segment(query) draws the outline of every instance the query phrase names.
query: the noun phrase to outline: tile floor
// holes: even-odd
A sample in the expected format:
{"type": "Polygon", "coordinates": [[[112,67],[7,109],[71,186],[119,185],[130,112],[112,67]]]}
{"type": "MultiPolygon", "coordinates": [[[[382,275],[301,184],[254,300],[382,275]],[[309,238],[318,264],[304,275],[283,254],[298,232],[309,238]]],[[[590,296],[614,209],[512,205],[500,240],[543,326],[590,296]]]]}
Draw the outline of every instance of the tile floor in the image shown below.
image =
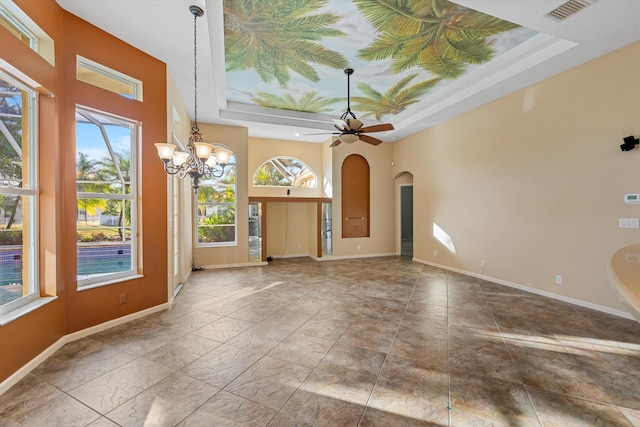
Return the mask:
{"type": "Polygon", "coordinates": [[[0,426],[13,426],[365,426],[640,426],[640,324],[635,322],[411,262],[398,256],[381,258],[317,262],[303,258],[272,261],[271,266],[195,272],[169,309],[66,345],[0,398],[0,426]]]}

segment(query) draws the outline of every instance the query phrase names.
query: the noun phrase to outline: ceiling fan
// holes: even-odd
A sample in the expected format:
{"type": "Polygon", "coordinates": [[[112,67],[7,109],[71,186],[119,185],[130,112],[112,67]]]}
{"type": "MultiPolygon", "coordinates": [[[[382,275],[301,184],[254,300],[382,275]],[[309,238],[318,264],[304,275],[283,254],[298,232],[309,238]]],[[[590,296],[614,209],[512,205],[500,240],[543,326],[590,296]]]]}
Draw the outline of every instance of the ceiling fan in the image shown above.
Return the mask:
{"type": "Polygon", "coordinates": [[[393,124],[387,123],[363,127],[363,122],[357,119],[355,115],[350,108],[350,76],[355,71],[349,67],[343,71],[347,76],[347,111],[341,115],[340,119],[333,119],[334,127],[339,131],[332,134],[338,136],[329,147],[334,147],[343,142],[348,143],[352,143],[358,140],[371,144],[375,146],[380,144],[384,141],[365,134],[367,133],[394,130],[393,124]]]}

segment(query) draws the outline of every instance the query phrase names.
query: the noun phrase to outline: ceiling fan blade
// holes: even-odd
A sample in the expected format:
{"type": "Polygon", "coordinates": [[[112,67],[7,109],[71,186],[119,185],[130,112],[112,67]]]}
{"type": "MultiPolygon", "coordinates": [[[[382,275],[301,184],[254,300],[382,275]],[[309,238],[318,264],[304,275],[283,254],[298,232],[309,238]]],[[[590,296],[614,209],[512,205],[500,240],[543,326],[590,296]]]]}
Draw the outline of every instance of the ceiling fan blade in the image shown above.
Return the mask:
{"type": "Polygon", "coordinates": [[[348,125],[344,120],[338,119],[332,119],[336,128],[341,131],[346,130],[350,130],[348,125]]]}
{"type": "Polygon", "coordinates": [[[325,131],[327,132],[313,133],[306,133],[301,135],[301,136],[314,135],[338,135],[341,133],[337,132],[333,132],[325,131]]]}
{"type": "Polygon", "coordinates": [[[342,141],[338,138],[336,138],[330,146],[331,147],[335,147],[341,143],[342,141]]]}
{"type": "Polygon", "coordinates": [[[376,146],[382,143],[383,141],[373,137],[363,134],[359,134],[360,141],[361,140],[372,145],[376,146]]]}
{"type": "Polygon", "coordinates": [[[393,130],[395,129],[391,123],[386,123],[384,124],[373,125],[371,126],[365,127],[359,130],[361,132],[377,132],[393,130]]]}

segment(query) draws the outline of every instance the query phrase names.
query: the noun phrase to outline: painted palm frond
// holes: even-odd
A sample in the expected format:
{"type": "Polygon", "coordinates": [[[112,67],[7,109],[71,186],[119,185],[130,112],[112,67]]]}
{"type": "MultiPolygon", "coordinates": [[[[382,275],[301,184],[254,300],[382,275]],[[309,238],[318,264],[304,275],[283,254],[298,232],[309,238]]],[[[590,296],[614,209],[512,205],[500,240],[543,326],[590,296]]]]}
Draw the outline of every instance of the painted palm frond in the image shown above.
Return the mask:
{"type": "Polygon", "coordinates": [[[328,98],[318,96],[317,91],[312,91],[306,93],[297,100],[289,93],[279,96],[274,94],[262,92],[258,92],[251,100],[260,106],[274,108],[314,113],[328,112],[332,111],[331,105],[335,103],[343,100],[343,98],[328,98]]]}
{"type": "Polygon", "coordinates": [[[409,83],[419,74],[415,73],[403,78],[391,87],[387,92],[383,94],[372,88],[369,84],[361,83],[357,85],[358,89],[366,96],[360,97],[352,97],[351,99],[354,103],[354,110],[365,112],[362,117],[367,117],[374,116],[377,120],[381,120],[385,115],[392,114],[397,114],[403,111],[409,106],[419,101],[421,97],[434,87],[441,80],[437,78],[423,81],[408,87],[409,83]]]}
{"type": "Polygon", "coordinates": [[[288,0],[284,1],[268,0],[259,2],[252,0],[225,0],[224,5],[225,39],[225,52],[227,71],[238,71],[253,68],[264,82],[275,80],[281,85],[286,85],[290,79],[289,71],[294,71],[310,81],[317,82],[319,77],[315,69],[308,64],[313,63],[334,68],[344,68],[347,64],[346,58],[338,52],[326,48],[319,43],[324,38],[346,36],[342,31],[332,27],[340,20],[339,16],[329,13],[314,13],[326,4],[326,0],[288,0]]]}
{"type": "Polygon", "coordinates": [[[490,44],[489,37],[518,27],[517,25],[458,5],[445,0],[353,0],[359,10],[378,31],[378,37],[358,53],[359,57],[365,60],[373,61],[392,58],[391,71],[396,73],[415,67],[420,67],[444,79],[455,79],[466,71],[468,65],[485,63],[492,59],[495,53],[490,44]]]}

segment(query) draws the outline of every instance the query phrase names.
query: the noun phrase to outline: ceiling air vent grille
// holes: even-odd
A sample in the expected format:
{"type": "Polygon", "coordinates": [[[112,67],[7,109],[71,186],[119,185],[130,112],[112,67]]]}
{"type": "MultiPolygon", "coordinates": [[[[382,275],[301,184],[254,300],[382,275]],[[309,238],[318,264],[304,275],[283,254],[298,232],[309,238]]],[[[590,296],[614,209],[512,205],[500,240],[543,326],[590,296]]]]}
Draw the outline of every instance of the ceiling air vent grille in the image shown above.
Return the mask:
{"type": "Polygon", "coordinates": [[[545,16],[547,16],[557,21],[562,21],[573,15],[592,4],[598,0],[569,0],[556,8],[550,12],[545,16]]]}

